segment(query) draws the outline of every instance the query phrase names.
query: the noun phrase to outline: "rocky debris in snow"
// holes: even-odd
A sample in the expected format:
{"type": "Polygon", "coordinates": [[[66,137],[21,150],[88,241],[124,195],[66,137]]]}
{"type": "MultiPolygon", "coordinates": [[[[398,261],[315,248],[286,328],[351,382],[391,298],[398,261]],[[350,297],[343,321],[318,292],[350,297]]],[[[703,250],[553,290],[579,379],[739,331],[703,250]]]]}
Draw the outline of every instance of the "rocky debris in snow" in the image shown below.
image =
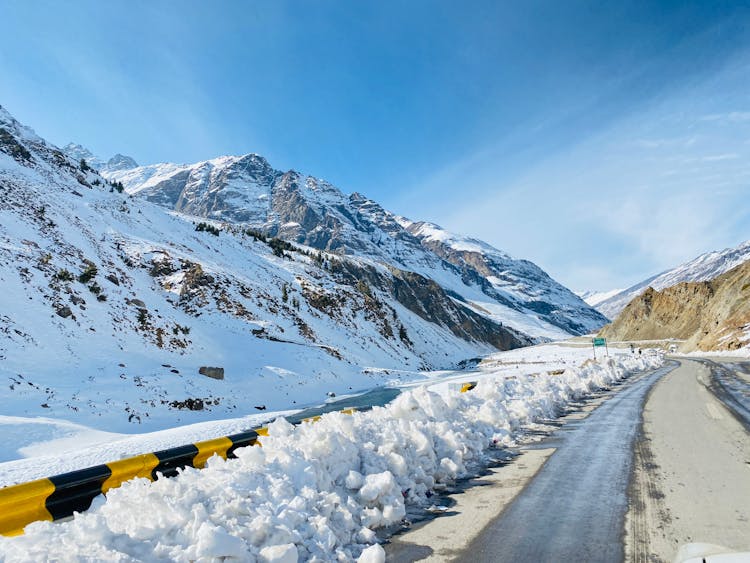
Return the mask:
{"type": "Polygon", "coordinates": [[[126,303],[135,307],[139,309],[147,309],[145,302],[140,299],[126,299],[126,303]]]}
{"type": "Polygon", "coordinates": [[[56,309],[56,314],[61,317],[63,318],[67,318],[71,316],[72,314],[71,308],[67,306],[63,306],[56,309]]]}

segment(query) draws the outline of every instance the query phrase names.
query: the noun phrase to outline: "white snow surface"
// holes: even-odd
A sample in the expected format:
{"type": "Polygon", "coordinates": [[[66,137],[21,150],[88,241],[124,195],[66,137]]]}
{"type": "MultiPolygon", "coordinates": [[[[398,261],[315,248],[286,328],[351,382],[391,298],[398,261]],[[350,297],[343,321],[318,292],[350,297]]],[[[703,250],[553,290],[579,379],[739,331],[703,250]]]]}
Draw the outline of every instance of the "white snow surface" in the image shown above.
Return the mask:
{"type": "Polygon", "coordinates": [[[622,292],[622,288],[605,291],[598,291],[594,290],[577,292],[575,293],[588,304],[595,308],[600,303],[622,292]]]}
{"type": "Polygon", "coordinates": [[[506,260],[514,260],[511,256],[504,252],[480,240],[470,237],[450,232],[433,223],[425,222],[416,223],[404,217],[398,217],[397,220],[404,228],[414,225],[418,225],[413,232],[414,235],[429,242],[437,241],[447,245],[456,250],[478,253],[484,253],[496,255],[506,260]]]}
{"type": "Polygon", "coordinates": [[[293,427],[281,418],[269,425],[270,435],[262,439],[263,446],[239,449],[235,460],[210,459],[205,470],[186,469],[177,477],[153,482],[138,478],[96,500],[91,510],[63,523],[37,522],[28,526],[24,536],[0,539],[0,559],[7,562],[36,560],[179,561],[213,561],[225,558],[241,561],[378,561],[384,561],[382,550],[372,546],[377,542],[375,530],[401,522],[407,505],[429,506],[428,495],[459,478],[471,475],[488,462],[490,448],[512,445],[528,424],[556,417],[565,404],[636,372],[657,367],[664,360],[659,356],[639,357],[612,351],[613,357],[584,361],[590,350],[549,345],[493,355],[470,374],[433,374],[434,382],[405,391],[388,406],[350,415],[333,413],[322,416],[318,422],[293,427]],[[480,381],[474,390],[462,394],[455,391],[459,378],[474,377],[480,381]],[[553,366],[562,366],[563,374],[547,374],[553,366]],[[539,373],[527,373],[535,365],[539,373]]]}

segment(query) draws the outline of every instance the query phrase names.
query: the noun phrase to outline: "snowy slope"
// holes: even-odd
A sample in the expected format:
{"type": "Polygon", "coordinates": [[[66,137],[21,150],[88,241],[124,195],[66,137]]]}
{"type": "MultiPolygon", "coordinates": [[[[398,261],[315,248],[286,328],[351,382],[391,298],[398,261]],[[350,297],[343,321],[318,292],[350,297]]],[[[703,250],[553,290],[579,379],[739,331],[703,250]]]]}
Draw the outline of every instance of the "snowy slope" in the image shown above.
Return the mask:
{"type": "Polygon", "coordinates": [[[357,193],[346,195],[325,181],[293,171],[283,172],[273,169],[262,156],[251,154],[242,156],[227,156],[188,165],[166,163],[104,173],[109,179],[122,182],[128,192],[168,208],[192,215],[250,225],[268,234],[323,250],[360,257],[419,274],[436,282],[459,302],[491,320],[538,338],[554,339],[591,332],[601,327],[607,320],[529,261],[514,259],[481,241],[452,235],[452,245],[435,245],[437,239],[424,236],[428,223],[415,223],[394,215],[375,202],[357,193]]]}
{"type": "Polygon", "coordinates": [[[672,269],[647,279],[604,300],[597,304],[596,308],[610,319],[615,319],[631,300],[641,294],[650,286],[658,291],[682,282],[692,281],[697,282],[710,280],[732,269],[750,259],[750,239],[735,247],[703,254],[694,259],[672,269]]]}
{"type": "MultiPolygon", "coordinates": [[[[156,451],[239,432],[266,424],[278,417],[292,414],[292,411],[265,411],[241,417],[196,423],[158,431],[135,434],[105,432],[70,422],[41,417],[31,418],[0,416],[0,434],[4,436],[5,449],[0,455],[0,475],[0,487],[89,467],[132,455],[156,451]],[[76,450],[76,456],[68,455],[72,445],[76,450]],[[19,452],[24,459],[16,459],[19,452]]],[[[589,348],[561,345],[556,343],[533,346],[504,352],[493,353],[472,369],[411,373],[391,371],[387,384],[389,391],[399,388],[401,392],[424,385],[447,396],[454,395],[464,382],[505,379],[576,369],[592,357],[589,348]]],[[[342,410],[335,405],[343,398],[339,396],[326,402],[335,410],[342,410]]]]}
{"type": "Polygon", "coordinates": [[[431,280],[358,255],[345,257],[263,238],[232,224],[212,221],[209,230],[196,230],[197,219],[118,191],[93,170],[81,170],[79,162],[43,140],[0,108],[0,368],[2,416],[61,418],[110,432],[144,431],[256,412],[253,407],[279,409],[322,401],[329,390],[338,393],[380,385],[392,370],[414,371],[454,365],[467,358],[531,343],[528,338],[493,322],[457,302],[431,280]],[[199,374],[199,367],[223,367],[223,380],[199,374]]]}
{"type": "Polygon", "coordinates": [[[483,296],[472,302],[479,308],[496,309],[498,303],[512,310],[543,321],[571,334],[584,334],[599,329],[607,320],[572,292],[554,280],[540,268],[530,261],[516,259],[480,240],[452,233],[432,223],[410,221],[400,217],[398,221],[428,249],[444,260],[461,269],[463,280],[482,287],[483,296]]]}
{"type": "Polygon", "coordinates": [[[622,292],[622,288],[606,291],[599,291],[593,290],[577,292],[575,293],[590,306],[595,307],[600,303],[622,292]]]}

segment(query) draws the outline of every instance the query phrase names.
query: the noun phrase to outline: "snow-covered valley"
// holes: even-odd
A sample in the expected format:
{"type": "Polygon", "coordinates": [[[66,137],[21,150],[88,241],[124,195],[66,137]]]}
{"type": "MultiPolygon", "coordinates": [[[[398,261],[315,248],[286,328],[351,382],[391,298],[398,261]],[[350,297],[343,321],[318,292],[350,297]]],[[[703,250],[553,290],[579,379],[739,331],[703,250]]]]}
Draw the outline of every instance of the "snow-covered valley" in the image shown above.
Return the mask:
{"type": "Polygon", "coordinates": [[[179,478],[148,483],[135,480],[97,500],[93,509],[62,527],[33,523],[19,540],[0,540],[0,558],[9,561],[54,553],[50,543],[62,539],[68,558],[128,560],[242,558],[278,561],[382,556],[374,530],[399,523],[407,505],[425,506],[436,490],[488,463],[488,448],[510,446],[537,420],[556,417],[567,402],[659,362],[625,355],[592,363],[588,348],[542,343],[588,332],[602,325],[605,318],[531,262],[513,258],[483,242],[394,215],[359,194],[347,196],[320,179],[273,170],[260,156],[224,157],[196,165],[141,167],[122,155],[100,163],[102,175],[69,146],[67,155],[0,110],[0,377],[8,383],[0,389],[1,487],[269,425],[262,448],[239,449],[235,460],[212,459],[203,474],[187,468],[179,478]],[[336,401],[378,388],[393,390],[399,395],[385,406],[349,415],[332,412],[315,423],[293,427],[281,417],[327,403],[337,411],[336,401]],[[142,528],[119,529],[110,516],[122,512],[122,502],[161,519],[155,506],[172,506],[171,523],[162,528],[144,520],[142,528]],[[243,536],[227,516],[238,499],[217,496],[217,489],[242,492],[244,484],[264,494],[246,496],[238,526],[253,536],[243,536]],[[479,381],[472,393],[457,392],[465,381],[479,381]],[[197,509],[201,522],[194,530],[187,522],[197,509]],[[130,495],[152,500],[140,506],[130,495]]]}
{"type": "MultiPolygon", "coordinates": [[[[136,186],[119,173],[145,174],[125,157],[117,157],[104,175],[58,149],[0,109],[0,302],[0,397],[5,417],[46,417],[113,433],[151,432],[177,426],[299,407],[323,401],[328,393],[342,394],[382,385],[402,372],[405,378],[419,378],[421,371],[456,367],[467,359],[598,328],[604,321],[600,315],[530,262],[513,259],[484,243],[398,218],[357,193],[348,197],[325,182],[293,172],[275,172],[260,156],[225,157],[195,166],[156,166],[164,181],[136,186]],[[179,188],[179,209],[153,198],[172,195],[170,186],[179,188]],[[246,213],[244,223],[230,213],[246,213]],[[292,226],[295,215],[305,220],[292,226]],[[171,174],[176,167],[189,173],[171,174]]],[[[33,434],[49,429],[51,439],[58,432],[41,423],[33,434]]]]}
{"type": "MultiPolygon", "coordinates": [[[[473,474],[493,459],[492,449],[513,446],[535,423],[559,417],[568,402],[608,386],[636,372],[661,365],[661,356],[634,356],[624,350],[594,362],[587,347],[544,345],[491,355],[472,371],[431,374],[406,386],[392,404],[354,415],[326,413],[316,422],[294,427],[280,419],[269,425],[269,435],[261,440],[263,447],[237,450],[237,460],[210,459],[206,470],[185,469],[178,477],[150,482],[144,479],[132,480],[97,501],[90,510],[61,525],[42,521],[28,526],[23,537],[0,539],[0,554],[8,561],[22,561],[35,556],[129,561],[202,560],[231,557],[251,561],[343,560],[384,561],[377,533],[402,522],[407,507],[430,508],[434,495],[456,480],[473,474]],[[460,382],[470,379],[479,382],[473,390],[459,394],[460,382]],[[130,517],[134,510],[142,516],[136,519],[130,517]]],[[[214,426],[188,427],[169,436],[163,433],[131,440],[131,447],[145,447],[208,435],[230,427],[228,421],[214,426]]],[[[55,455],[28,460],[26,467],[53,468],[55,455]]],[[[99,456],[117,451],[118,440],[99,450],[99,456]]],[[[101,461],[92,452],[81,463],[101,461]]]]}

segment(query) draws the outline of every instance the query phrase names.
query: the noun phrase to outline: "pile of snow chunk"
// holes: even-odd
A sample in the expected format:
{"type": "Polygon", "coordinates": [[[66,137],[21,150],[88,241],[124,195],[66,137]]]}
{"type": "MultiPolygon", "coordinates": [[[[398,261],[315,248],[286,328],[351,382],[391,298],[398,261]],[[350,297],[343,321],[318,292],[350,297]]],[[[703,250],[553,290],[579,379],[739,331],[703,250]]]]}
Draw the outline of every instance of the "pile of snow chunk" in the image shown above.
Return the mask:
{"type": "Polygon", "coordinates": [[[8,562],[36,560],[193,561],[231,560],[268,562],[323,561],[385,561],[384,551],[377,545],[374,529],[402,522],[407,504],[428,504],[434,488],[471,473],[486,462],[491,445],[510,445],[524,424],[557,416],[566,403],[638,371],[655,368],[664,361],[659,357],[635,357],[623,355],[588,363],[555,376],[547,374],[483,378],[474,390],[463,394],[432,391],[424,386],[401,394],[390,405],[351,415],[333,413],[322,416],[317,422],[294,427],[281,418],[270,425],[262,446],[237,450],[238,459],[224,460],[214,456],[203,471],[187,468],[178,477],[152,482],[141,478],[128,482],[98,499],[90,510],[64,523],[39,522],[29,525],[24,536],[0,539],[0,559],[8,562]]]}

